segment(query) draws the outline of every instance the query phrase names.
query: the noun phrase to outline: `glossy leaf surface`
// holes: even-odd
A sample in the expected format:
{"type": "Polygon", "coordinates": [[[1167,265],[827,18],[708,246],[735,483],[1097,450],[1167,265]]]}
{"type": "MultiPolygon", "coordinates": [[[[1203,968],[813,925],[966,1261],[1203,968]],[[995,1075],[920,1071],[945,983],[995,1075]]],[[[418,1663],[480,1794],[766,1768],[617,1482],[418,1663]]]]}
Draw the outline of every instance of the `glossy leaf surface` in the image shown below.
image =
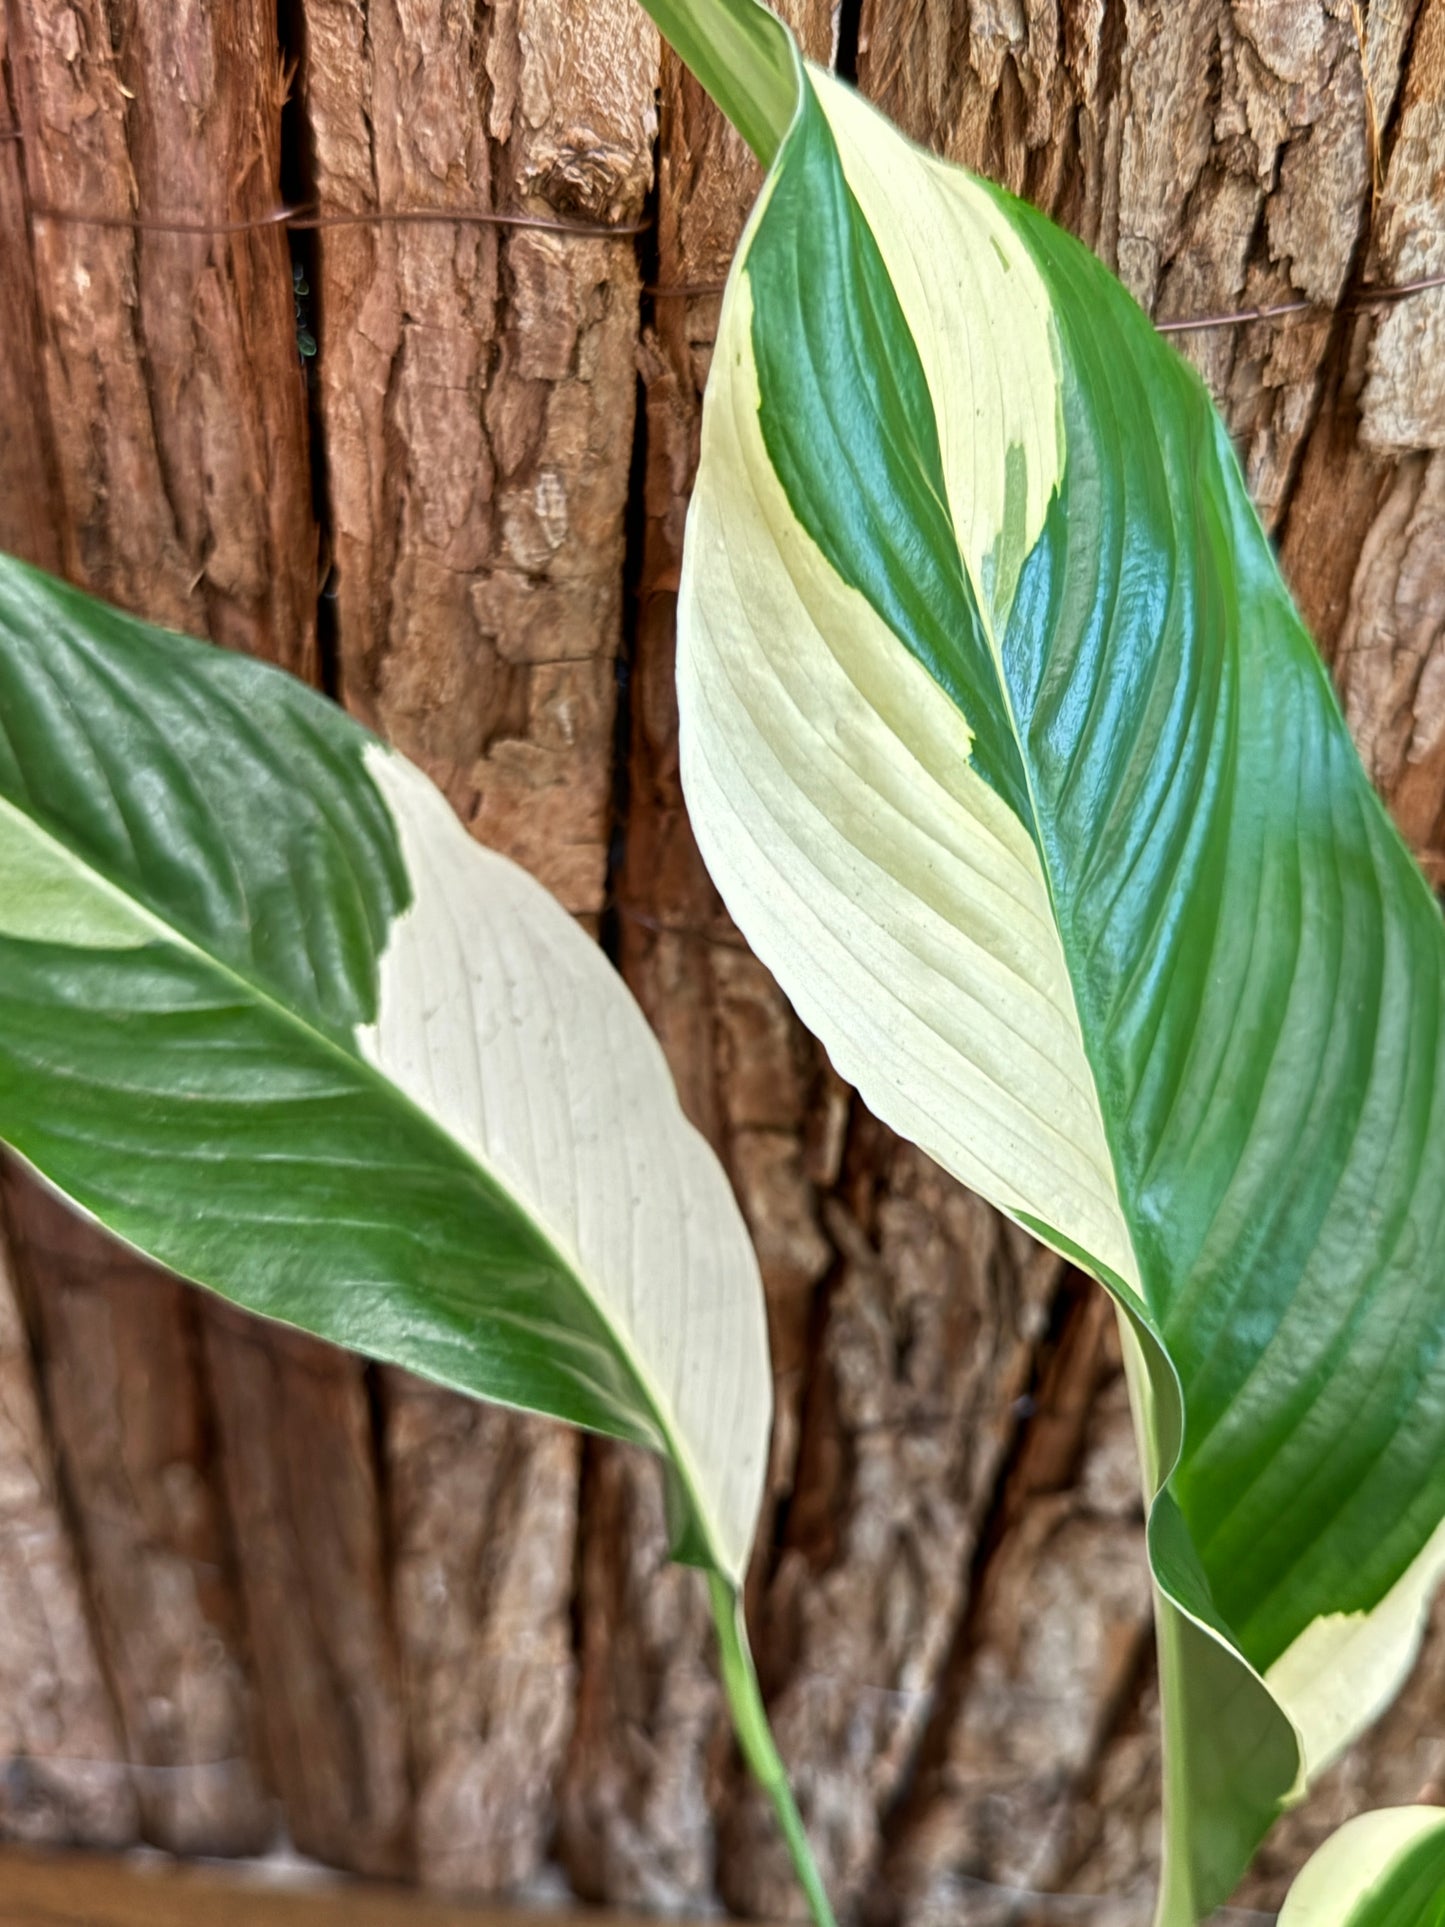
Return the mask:
{"type": "Polygon", "coordinates": [[[760,1279],[748,1237],[720,1166],[681,1113],[660,1051],[637,1007],[596,946],[526,872],[471,840],[426,777],[297,682],[261,664],[146,627],[10,559],[0,559],[0,1134],[53,1184],[133,1246],[242,1305],[466,1391],[652,1446],[670,1460],[692,1554],[737,1585],[753,1536],[769,1436],[770,1380],[760,1279]]]}
{"type": "MultiPolygon", "coordinates": [[[[1382,1706],[1407,1668],[1443,1557],[1445,1502],[1445,934],[1432,896],[1364,777],[1327,676],[1292,604],[1204,387],[1089,251],[1016,199],[921,152],[837,80],[796,62],[794,110],[734,264],[714,355],[684,564],[678,669],[684,782],[703,853],[734,917],[845,1074],[885,1120],[1108,1285],[1123,1309],[1151,1514],[1166,1728],[1166,1922],[1194,1920],[1226,1897],[1281,1803],[1382,1706]]],[[[749,0],[655,0],[660,26],[718,40],[783,30],[749,0]]]]}

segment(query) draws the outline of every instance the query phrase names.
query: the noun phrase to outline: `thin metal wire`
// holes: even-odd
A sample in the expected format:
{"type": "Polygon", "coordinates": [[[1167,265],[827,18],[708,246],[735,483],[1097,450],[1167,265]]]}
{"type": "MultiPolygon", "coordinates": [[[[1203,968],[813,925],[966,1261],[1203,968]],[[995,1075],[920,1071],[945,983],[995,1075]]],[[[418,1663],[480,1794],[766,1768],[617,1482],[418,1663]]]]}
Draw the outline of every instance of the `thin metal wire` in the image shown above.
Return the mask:
{"type": "Polygon", "coordinates": [[[724,930],[710,931],[693,925],[672,922],[641,909],[624,899],[613,895],[604,906],[604,911],[611,910],[625,921],[658,934],[710,947],[751,954],[746,943],[738,934],[724,930]]]}
{"type": "Polygon", "coordinates": [[[180,235],[211,236],[258,231],[277,226],[307,231],[352,226],[391,225],[475,225],[536,230],[581,238],[607,239],[633,237],[649,230],[650,221],[621,224],[588,224],[520,213],[502,213],[475,208],[349,211],[323,210],[311,204],[278,207],[262,215],[224,222],[204,222],[138,215],[106,215],[39,204],[30,208],[32,218],[78,225],[180,235]]]}
{"type": "Polygon", "coordinates": [[[1439,272],[1407,282],[1362,290],[1349,302],[1334,310],[1303,299],[1210,315],[1154,323],[1157,332],[1166,333],[1201,331],[1276,319],[1308,313],[1325,319],[1339,313],[1359,312],[1375,306],[1392,304],[1418,294],[1445,287],[1445,272],[1439,272]]]}
{"type": "MultiPolygon", "coordinates": [[[[1243,309],[1155,322],[1156,332],[1166,334],[1209,330],[1310,314],[1323,318],[1389,304],[1445,286],[1445,271],[1406,282],[1362,290],[1352,301],[1334,310],[1305,298],[1243,309]]],[[[678,282],[645,284],[644,292],[655,298],[704,298],[725,292],[725,282],[678,282]]]]}
{"type": "MultiPolygon", "coordinates": [[[[105,228],[184,235],[209,236],[258,231],[278,225],[305,231],[376,225],[474,225],[533,230],[580,238],[616,239],[634,237],[650,230],[652,220],[613,224],[588,224],[520,213],[501,213],[476,208],[325,210],[308,203],[295,207],[282,206],[256,217],[220,222],[202,222],[138,215],[107,215],[43,205],[31,207],[32,218],[105,228]]],[[[1162,334],[1201,332],[1309,315],[1330,319],[1334,314],[1359,312],[1445,287],[1444,270],[1406,282],[1363,290],[1342,308],[1332,309],[1304,298],[1241,309],[1155,322],[1156,331],[1162,334]]],[[[644,292],[656,299],[704,298],[723,294],[725,281],[644,284],[644,292]]],[[[20,126],[0,127],[0,141],[24,139],[20,126]]]]}
{"type": "Polygon", "coordinates": [[[589,224],[518,213],[491,213],[479,210],[392,210],[376,214],[335,212],[318,212],[313,215],[301,214],[290,223],[298,229],[323,229],[380,222],[393,225],[452,223],[488,225],[535,230],[580,238],[606,239],[638,236],[651,230],[651,219],[615,224],[589,224]]]}
{"type": "Polygon", "coordinates": [[[1327,314],[1334,311],[1316,308],[1316,304],[1303,299],[1293,301],[1211,315],[1155,322],[1156,331],[1162,333],[1201,331],[1229,326],[1239,326],[1254,322],[1283,318],[1312,311],[1327,314]]]}

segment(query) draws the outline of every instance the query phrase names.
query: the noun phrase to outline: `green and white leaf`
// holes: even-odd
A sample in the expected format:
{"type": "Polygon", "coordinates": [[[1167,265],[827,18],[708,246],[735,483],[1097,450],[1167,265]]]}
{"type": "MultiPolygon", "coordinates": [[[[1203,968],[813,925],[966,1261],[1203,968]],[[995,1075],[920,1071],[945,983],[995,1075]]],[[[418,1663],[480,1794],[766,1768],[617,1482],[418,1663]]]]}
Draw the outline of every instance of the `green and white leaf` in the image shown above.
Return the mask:
{"type": "Polygon", "coordinates": [[[1371,1812],[1346,1824],[1316,1853],[1294,1883],[1279,1918],[1278,1927],[1445,1927],[1445,1808],[1412,1807],[1371,1812]]]}
{"type": "MultiPolygon", "coordinates": [[[[1089,252],[1018,200],[914,148],[851,90],[795,57],[793,115],[752,137],[771,169],[733,266],[712,364],[681,588],[678,676],[684,784],[704,856],[739,926],[872,1107],[961,1178],[1105,1282],[1122,1306],[1151,1512],[1166,1731],[1167,1850],[1161,1920],[1186,1922],[1225,1898],[1277,1810],[1396,1690],[1445,1556],[1445,936],[1435,902],[1363,775],[1324,669],[1285,591],[1225,433],[1199,380],[1089,252]]],[[[735,115],[762,62],[728,68],[728,47],[785,31],[750,0],[648,0],[657,23],[684,48],[710,38],[710,83],[735,115]]]]}
{"type": "Polygon", "coordinates": [[[264,665],[141,625],[10,559],[0,559],[0,1135],[61,1191],[138,1249],[245,1306],[466,1391],[649,1445],[671,1463],[686,1551],[738,1586],[755,1529],[770,1425],[770,1377],[761,1283],[745,1227],[719,1164],[681,1113],[662,1055],[639,1010],[596,946],[526,872],[471,840],[426,777],[301,685],[264,665]]]}

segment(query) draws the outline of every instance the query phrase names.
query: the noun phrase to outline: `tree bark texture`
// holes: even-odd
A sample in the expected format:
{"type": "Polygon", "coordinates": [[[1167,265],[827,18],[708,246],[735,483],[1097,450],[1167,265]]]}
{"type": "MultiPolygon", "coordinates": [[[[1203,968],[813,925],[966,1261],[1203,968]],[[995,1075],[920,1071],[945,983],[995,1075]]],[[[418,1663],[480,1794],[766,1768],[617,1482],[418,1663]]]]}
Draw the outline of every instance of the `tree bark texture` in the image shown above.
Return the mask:
{"type": "MultiPolygon", "coordinates": [[[[1147,1920],[1157,1851],[1157,1736],[1142,1524],[1120,1361],[1103,1298],[881,1127],[843,1085],[730,923],[697,857],[678,778],[672,632],[684,522],[720,287],[759,177],[745,150],[629,0],[287,0],[280,17],[261,0],[0,0],[0,203],[0,543],[144,615],[273,659],[320,683],[429,769],[475,834],[524,861],[608,944],[664,1043],[688,1112],[722,1156],[756,1237],[768,1295],[778,1402],[765,1520],[748,1596],[761,1674],[807,1822],[844,1915],[873,1927],[1147,1920]],[[350,220],[291,236],[265,221],[285,192],[350,220]],[[320,349],[308,373],[297,356],[296,271],[320,349]]],[[[798,1906],[769,1813],[742,1777],[728,1735],[697,1576],[668,1564],[659,1474],[646,1457],[452,1397],[246,1320],[122,1253],[10,1170],[0,1280],[0,1836],[244,1854],[284,1841],[333,1864],[451,1889],[511,1889],[545,1875],[596,1901],[786,1917],[798,1906]]],[[[915,137],[1025,194],[1083,235],[1161,322],[1307,300],[1308,313],[1179,333],[1224,410],[1295,593],[1336,674],[1364,760],[1429,872],[1445,882],[1445,293],[1371,306],[1369,290],[1445,269],[1445,0],[788,0],[807,51],[853,77],[915,137]]],[[[1359,1807],[1445,1796],[1445,1613],[1438,1613],[1414,1679],[1388,1717],[1275,1832],[1239,1900],[1272,1907],[1312,1844],[1359,1807]]]]}

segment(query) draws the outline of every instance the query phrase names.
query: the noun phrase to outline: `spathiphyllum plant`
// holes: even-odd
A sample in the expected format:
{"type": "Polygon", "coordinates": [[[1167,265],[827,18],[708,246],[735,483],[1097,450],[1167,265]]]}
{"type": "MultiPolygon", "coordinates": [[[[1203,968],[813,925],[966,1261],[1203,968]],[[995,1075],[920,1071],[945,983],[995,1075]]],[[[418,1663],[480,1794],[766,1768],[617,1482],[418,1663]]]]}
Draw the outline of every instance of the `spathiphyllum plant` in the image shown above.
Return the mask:
{"type": "Polygon", "coordinates": [[[708,1572],[727,1685],[743,1743],[806,1864],[800,1828],[759,1700],[738,1602],[764,1479],[772,1404],[765,1313],[755,1254],[720,1164],[682,1115],[661,1051],[620,977],[572,918],[518,866],[472,841],[428,778],[299,682],[260,663],[145,626],[9,558],[0,558],[0,1136],[52,1184],[130,1245],[242,1306],[479,1397],[539,1412],[652,1448],[666,1459],[676,1551],[708,1572]]]}
{"type": "Polygon", "coordinates": [[[1162,1690],[1166,1832],[1160,1920],[1188,1923],[1226,1898],[1271,1820],[1390,1698],[1407,1670],[1445,1553],[1445,933],[1436,904],[1362,772],[1329,681],[1280,577],[1223,428],[1200,381],[1089,251],[1018,200],[916,149],[847,86],[801,61],[787,31],[752,0],[648,0],[650,12],[769,168],[722,304],[684,563],[678,667],[684,785],[704,856],[734,918],[846,1075],[885,1120],[1108,1288],[1120,1309],[1147,1497],[1162,1690]]]}
{"type": "MultiPolygon", "coordinates": [[[[1089,252],[1021,202],[913,147],[847,87],[800,60],[788,32],[753,0],[646,0],[659,24],[769,168],[724,297],[681,584],[678,676],[685,789],[704,856],[740,927],[874,1111],[1109,1290],[1121,1316],[1148,1505],[1165,1737],[1162,1927],[1186,1927],[1227,1897],[1272,1819],[1394,1694],[1445,1558],[1445,931],[1432,896],[1363,775],[1324,669],[1293,607],[1205,389],[1089,252]]],[[[667,1460],[677,1552],[707,1570],[740,1741],[772,1795],[817,1922],[829,1906],[764,1720],[738,1606],[766,1465],[771,1385],[758,1268],[721,1169],[681,1115],[657,1045],[602,954],[534,881],[470,840],[422,773],[280,672],[138,624],[17,563],[0,563],[0,1135],[50,1182],[133,1246],[240,1304],[458,1388],[653,1447],[667,1460]]],[[[1407,1808],[1345,1827],[1298,1881],[1286,1927],[1424,1927],[1445,1922],[1445,1813],[1407,1808]]]]}

